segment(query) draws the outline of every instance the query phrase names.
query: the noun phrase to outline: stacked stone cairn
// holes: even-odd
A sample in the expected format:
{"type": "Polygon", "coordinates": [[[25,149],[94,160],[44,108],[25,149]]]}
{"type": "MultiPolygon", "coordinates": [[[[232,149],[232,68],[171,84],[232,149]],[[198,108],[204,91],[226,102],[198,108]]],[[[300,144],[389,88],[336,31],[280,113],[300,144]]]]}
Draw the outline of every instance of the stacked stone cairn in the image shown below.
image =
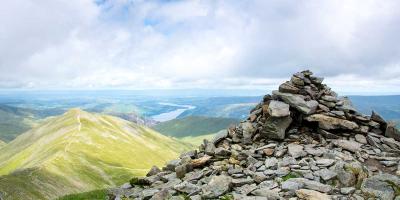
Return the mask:
{"type": "Polygon", "coordinates": [[[315,76],[308,70],[293,75],[290,80],[280,85],[278,90],[269,95],[264,96],[263,100],[251,112],[247,120],[218,133],[212,141],[206,141],[196,150],[184,153],[178,159],[168,162],[164,168],[153,167],[144,178],[133,178],[131,182],[110,191],[110,199],[152,199],[156,200],[169,199],[234,199],[255,200],[302,199],[319,200],[330,199],[351,199],[360,200],[365,199],[400,200],[400,134],[393,124],[387,122],[374,111],[371,116],[366,116],[356,111],[348,98],[340,97],[326,85],[322,83],[324,79],[315,76]]]}

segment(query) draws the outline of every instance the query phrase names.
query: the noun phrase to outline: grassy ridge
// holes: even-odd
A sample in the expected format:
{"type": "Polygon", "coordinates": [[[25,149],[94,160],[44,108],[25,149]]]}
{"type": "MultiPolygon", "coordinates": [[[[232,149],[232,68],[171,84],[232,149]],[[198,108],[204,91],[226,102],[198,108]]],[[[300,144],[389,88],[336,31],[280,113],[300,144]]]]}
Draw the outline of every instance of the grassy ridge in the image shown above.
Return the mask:
{"type": "Polygon", "coordinates": [[[73,109],[61,116],[49,120],[20,136],[0,150],[0,175],[4,175],[0,179],[0,188],[6,198],[17,199],[52,199],[67,194],[83,192],[115,186],[124,183],[134,176],[143,176],[152,165],[162,166],[167,161],[177,157],[182,152],[192,148],[192,146],[177,140],[160,134],[150,129],[112,116],[88,113],[77,109],[73,109]],[[25,185],[33,185],[25,188],[25,185]]]}
{"type": "Polygon", "coordinates": [[[215,133],[227,127],[231,124],[239,123],[239,120],[230,118],[218,118],[212,117],[194,116],[190,116],[185,118],[175,119],[161,123],[153,127],[156,130],[163,134],[179,138],[191,136],[192,137],[198,136],[207,135],[211,133],[215,133]]]}

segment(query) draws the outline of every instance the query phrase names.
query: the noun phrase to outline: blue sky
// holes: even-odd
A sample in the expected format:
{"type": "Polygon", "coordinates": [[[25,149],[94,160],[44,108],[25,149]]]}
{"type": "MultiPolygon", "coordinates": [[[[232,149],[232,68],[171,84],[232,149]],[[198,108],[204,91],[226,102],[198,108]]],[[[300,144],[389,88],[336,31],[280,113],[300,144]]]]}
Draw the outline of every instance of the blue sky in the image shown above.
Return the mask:
{"type": "Polygon", "coordinates": [[[214,1],[151,1],[129,0],[102,1],[80,0],[17,0],[3,2],[0,8],[0,89],[185,89],[189,88],[216,89],[247,89],[270,90],[275,88],[293,73],[305,69],[312,69],[317,75],[326,77],[326,83],[336,90],[343,93],[373,93],[400,94],[400,43],[398,37],[400,33],[400,2],[394,0],[378,1],[362,0],[338,1],[273,1],[228,0],[214,1]]]}

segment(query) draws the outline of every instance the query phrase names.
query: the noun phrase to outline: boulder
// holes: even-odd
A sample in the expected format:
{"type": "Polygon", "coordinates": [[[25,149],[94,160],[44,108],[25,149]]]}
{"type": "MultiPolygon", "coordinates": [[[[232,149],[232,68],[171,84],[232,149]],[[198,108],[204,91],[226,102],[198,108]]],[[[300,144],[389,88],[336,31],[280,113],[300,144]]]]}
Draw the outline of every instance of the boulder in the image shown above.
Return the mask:
{"type": "Polygon", "coordinates": [[[193,184],[186,181],[183,182],[174,186],[174,189],[180,192],[183,192],[188,194],[192,194],[197,192],[201,190],[202,189],[198,186],[193,184]]]}
{"type": "Polygon", "coordinates": [[[242,123],[243,134],[243,138],[245,143],[250,143],[251,141],[251,139],[255,131],[255,129],[251,123],[249,122],[246,122],[242,123]]]}
{"type": "Polygon", "coordinates": [[[279,92],[287,93],[291,93],[295,94],[299,93],[300,89],[296,87],[291,84],[289,83],[291,82],[286,82],[282,84],[279,87],[279,92]]]}
{"type": "Polygon", "coordinates": [[[225,128],[225,130],[222,130],[218,132],[215,136],[212,141],[214,144],[215,145],[216,145],[221,141],[228,136],[228,132],[225,128]]]}
{"type": "Polygon", "coordinates": [[[286,129],[288,128],[292,121],[292,118],[289,116],[285,117],[269,117],[263,125],[262,127],[261,134],[263,136],[267,138],[274,139],[284,139],[285,137],[286,129]]]}
{"type": "Polygon", "coordinates": [[[296,190],[304,188],[312,190],[314,190],[325,193],[329,193],[332,192],[333,188],[329,185],[326,185],[321,183],[317,181],[310,180],[303,178],[292,178],[282,183],[282,188],[283,190],[285,185],[286,190],[292,190],[292,189],[296,190]]]}
{"type": "Polygon", "coordinates": [[[318,122],[319,127],[326,130],[339,129],[353,130],[359,127],[356,123],[348,120],[338,118],[325,115],[321,114],[313,114],[313,115],[306,117],[305,120],[311,122],[318,122]]]}
{"type": "Polygon", "coordinates": [[[271,101],[269,104],[268,108],[268,112],[270,116],[275,117],[284,117],[289,116],[290,112],[289,109],[289,105],[283,102],[277,101],[271,101]]]}
{"type": "Polygon", "coordinates": [[[381,124],[386,124],[386,122],[379,114],[374,111],[373,110],[370,118],[370,119],[381,124]]]}
{"type": "Polygon", "coordinates": [[[360,151],[361,149],[362,144],[359,143],[355,141],[345,140],[333,140],[332,143],[337,146],[349,151],[354,152],[354,153],[360,151]]]}
{"type": "Polygon", "coordinates": [[[316,110],[318,106],[318,102],[314,100],[306,101],[304,100],[304,96],[295,94],[288,93],[284,93],[277,91],[273,91],[273,94],[279,97],[286,103],[295,108],[302,113],[307,115],[315,113],[316,110]]]}
{"type": "Polygon", "coordinates": [[[146,175],[147,177],[155,175],[159,173],[160,172],[162,171],[156,166],[153,166],[146,175]]]}
{"type": "Polygon", "coordinates": [[[225,175],[222,175],[218,176],[213,176],[209,182],[209,183],[205,185],[202,189],[204,199],[205,198],[217,198],[223,195],[231,189],[232,179],[231,177],[225,175]]]}
{"type": "Polygon", "coordinates": [[[292,143],[288,145],[288,151],[291,156],[296,159],[296,158],[303,157],[307,155],[307,153],[308,152],[304,151],[304,147],[301,145],[296,144],[292,143]]]}
{"type": "Polygon", "coordinates": [[[381,174],[370,177],[364,180],[360,188],[362,192],[370,196],[381,199],[394,199],[395,195],[400,189],[400,179],[399,177],[388,174],[381,174]]]}

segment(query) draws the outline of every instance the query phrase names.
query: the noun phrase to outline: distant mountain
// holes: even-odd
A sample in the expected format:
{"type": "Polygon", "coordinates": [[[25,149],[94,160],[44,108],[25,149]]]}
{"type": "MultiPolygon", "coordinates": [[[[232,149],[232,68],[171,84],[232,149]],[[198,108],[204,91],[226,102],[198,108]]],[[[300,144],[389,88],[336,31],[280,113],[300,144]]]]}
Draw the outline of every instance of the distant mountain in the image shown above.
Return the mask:
{"type": "Polygon", "coordinates": [[[116,117],[106,115],[89,113],[78,109],[72,109],[64,114],[47,120],[40,125],[21,135],[0,150],[0,187],[1,195],[6,199],[51,199],[68,194],[89,191],[118,185],[127,181],[133,176],[143,176],[152,165],[162,166],[166,161],[177,157],[181,152],[192,148],[192,146],[172,138],[160,134],[153,130],[116,117]]]}
{"type": "Polygon", "coordinates": [[[215,133],[225,128],[231,124],[239,123],[239,119],[225,118],[210,117],[198,116],[190,116],[182,118],[178,119],[175,119],[165,122],[160,123],[153,127],[156,130],[163,134],[179,138],[190,136],[194,137],[195,136],[207,135],[213,133],[215,133]]]}

